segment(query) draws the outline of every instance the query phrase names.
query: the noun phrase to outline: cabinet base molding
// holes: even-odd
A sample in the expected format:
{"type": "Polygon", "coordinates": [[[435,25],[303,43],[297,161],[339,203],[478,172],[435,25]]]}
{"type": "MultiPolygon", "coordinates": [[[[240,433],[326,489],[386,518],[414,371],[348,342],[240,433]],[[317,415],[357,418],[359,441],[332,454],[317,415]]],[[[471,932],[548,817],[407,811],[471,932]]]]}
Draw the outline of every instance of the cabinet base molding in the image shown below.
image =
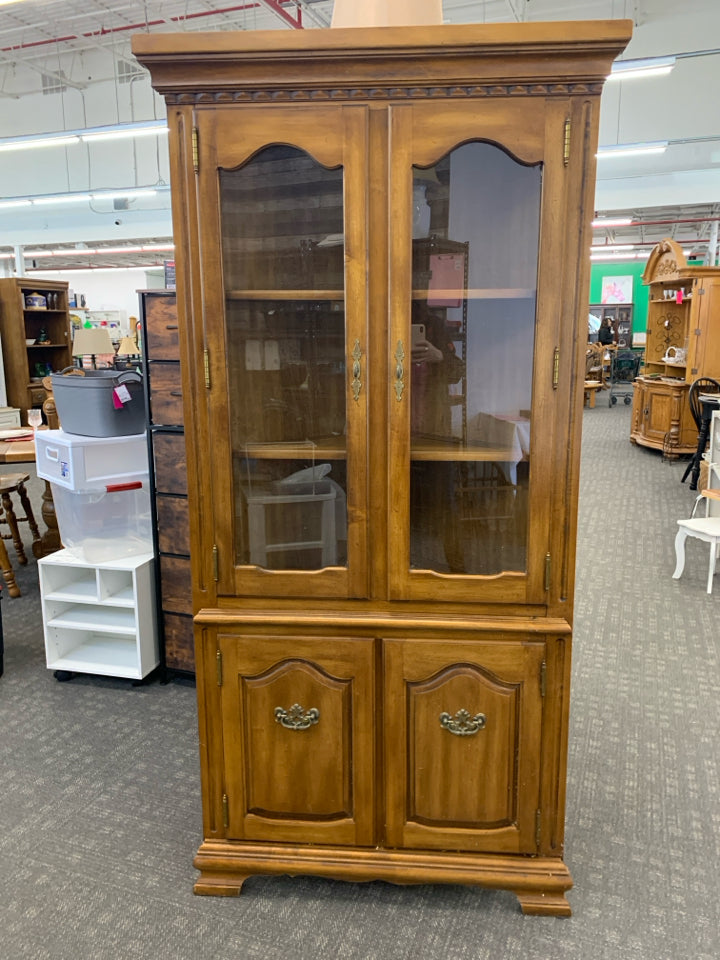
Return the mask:
{"type": "Polygon", "coordinates": [[[665,459],[670,460],[678,459],[682,456],[688,456],[695,453],[697,445],[692,446],[685,444],[669,445],[661,440],[650,439],[638,432],[633,432],[630,436],[630,440],[633,444],[660,451],[663,453],[665,459]]]}
{"type": "Polygon", "coordinates": [[[572,887],[572,876],[563,861],[552,857],[522,857],[372,850],[331,847],[318,848],[210,841],[205,841],[199,849],[193,864],[202,874],[193,888],[197,895],[233,896],[239,894],[246,879],[254,875],[311,875],[350,881],[382,880],[397,884],[451,883],[506,890],[515,893],[524,914],[570,916],[572,911],[564,893],[572,887]]]}

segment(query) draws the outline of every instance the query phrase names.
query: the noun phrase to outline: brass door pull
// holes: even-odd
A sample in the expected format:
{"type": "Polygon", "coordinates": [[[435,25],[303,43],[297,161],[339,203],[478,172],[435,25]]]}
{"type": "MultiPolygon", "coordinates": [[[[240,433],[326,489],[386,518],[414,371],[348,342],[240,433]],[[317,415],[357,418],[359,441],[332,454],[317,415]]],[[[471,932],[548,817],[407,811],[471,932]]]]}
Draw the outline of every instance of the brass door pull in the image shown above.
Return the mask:
{"type": "Polygon", "coordinates": [[[274,713],[276,722],[280,723],[283,727],[290,730],[299,731],[308,729],[313,725],[319,723],[319,710],[312,708],[306,712],[302,706],[296,703],[286,710],[279,706],[275,708],[274,713]]]}
{"type": "Polygon", "coordinates": [[[352,372],[353,378],[351,383],[354,401],[358,402],[362,386],[361,375],[361,363],[362,353],[358,339],[356,339],[352,353],[352,372]]]}
{"type": "Polygon", "coordinates": [[[394,385],[397,401],[401,401],[404,389],[404,366],[403,362],[405,357],[402,341],[398,341],[397,347],[395,353],[396,366],[395,367],[395,381],[394,385]]]}
{"type": "Polygon", "coordinates": [[[445,712],[441,713],[439,718],[441,726],[449,732],[459,736],[469,736],[475,734],[485,727],[487,720],[486,716],[480,712],[473,717],[466,709],[461,709],[456,713],[454,718],[449,714],[445,712]]]}

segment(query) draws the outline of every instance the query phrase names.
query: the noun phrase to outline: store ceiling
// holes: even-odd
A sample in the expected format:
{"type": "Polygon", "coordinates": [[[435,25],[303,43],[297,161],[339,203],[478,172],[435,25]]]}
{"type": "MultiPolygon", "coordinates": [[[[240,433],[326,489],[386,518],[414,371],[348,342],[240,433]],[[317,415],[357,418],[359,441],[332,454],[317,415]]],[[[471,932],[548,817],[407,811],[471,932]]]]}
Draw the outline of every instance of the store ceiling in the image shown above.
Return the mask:
{"type": "MultiPolygon", "coordinates": [[[[39,93],[44,77],[55,75],[67,58],[101,50],[114,62],[125,60],[132,69],[138,67],[130,51],[130,36],[140,31],[199,31],[273,29],[290,29],[300,20],[306,29],[330,25],[334,0],[217,0],[24,0],[0,7],[0,136],[13,136],[3,123],[3,101],[39,93]]],[[[635,36],[624,58],[679,54],[689,59],[678,61],[694,68],[702,62],[716,78],[720,50],[720,5],[717,0],[692,0],[679,9],[676,0],[443,0],[444,19],[455,23],[472,22],[563,20],[627,17],[635,21],[635,36]]],[[[631,205],[631,194],[598,213],[633,216],[634,225],[595,232],[594,242],[651,244],[668,235],[685,244],[703,245],[720,215],[720,189],[690,192],[694,202],[684,202],[688,196],[668,190],[659,203],[631,205]]],[[[716,95],[717,80],[706,90],[697,89],[697,101],[679,118],[669,95],[665,138],[676,138],[677,148],[645,168],[646,175],[669,185],[708,171],[720,179],[720,112],[701,109],[704,96],[716,95]]],[[[615,178],[631,184],[637,168],[615,160],[611,171],[598,166],[599,186],[607,179],[607,197],[622,196],[612,189],[615,178]]],[[[633,123],[632,109],[638,94],[624,92],[622,130],[619,93],[614,142],[627,142],[633,123]]],[[[93,255],[92,266],[157,262],[151,253],[93,255]]],[[[72,255],[32,258],[37,267],[83,267],[83,258],[71,244],[72,255]]],[[[657,123],[663,109],[647,86],[636,109],[650,112],[657,123]]],[[[85,238],[89,248],[118,248],[117,240],[85,238]]],[[[141,244],[149,245],[169,238],[143,236],[141,244]]],[[[36,244],[34,250],[51,249],[58,251],[58,245],[36,244]]],[[[14,196],[11,183],[3,183],[3,195],[14,196]]],[[[601,142],[607,142],[609,134],[601,125],[601,142]]],[[[0,247],[13,239],[3,237],[0,221],[0,247]]],[[[64,129],[60,115],[56,129],[64,129]]],[[[131,237],[124,242],[135,247],[131,237]]]]}

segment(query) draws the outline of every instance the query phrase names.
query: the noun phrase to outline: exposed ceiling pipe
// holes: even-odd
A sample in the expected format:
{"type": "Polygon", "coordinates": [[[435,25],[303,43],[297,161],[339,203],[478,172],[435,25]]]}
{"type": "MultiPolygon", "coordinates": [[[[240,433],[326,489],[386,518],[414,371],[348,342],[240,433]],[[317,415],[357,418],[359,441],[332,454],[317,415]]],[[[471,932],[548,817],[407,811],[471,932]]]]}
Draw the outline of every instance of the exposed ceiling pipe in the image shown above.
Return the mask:
{"type": "MultiPolygon", "coordinates": [[[[669,225],[692,223],[703,223],[716,221],[720,221],[720,217],[699,217],[695,218],[675,219],[644,221],[634,221],[626,226],[629,227],[669,225]]],[[[623,229],[617,227],[607,229],[623,229]]],[[[602,223],[596,228],[601,229],[602,223]]]]}
{"type": "Polygon", "coordinates": [[[104,36],[131,31],[141,31],[153,26],[160,26],[166,23],[181,23],[187,21],[255,9],[266,4],[260,0],[251,0],[249,2],[187,14],[109,28],[104,28],[80,34],[70,34],[54,38],[34,40],[0,48],[0,52],[9,52],[30,49],[58,43],[104,36]]]}

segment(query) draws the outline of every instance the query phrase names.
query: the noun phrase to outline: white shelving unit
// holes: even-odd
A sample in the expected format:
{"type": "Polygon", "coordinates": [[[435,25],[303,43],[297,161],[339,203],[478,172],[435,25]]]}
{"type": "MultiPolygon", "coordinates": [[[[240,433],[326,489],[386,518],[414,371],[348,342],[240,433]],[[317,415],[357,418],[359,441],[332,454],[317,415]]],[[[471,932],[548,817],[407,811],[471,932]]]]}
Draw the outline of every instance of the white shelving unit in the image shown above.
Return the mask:
{"type": "Polygon", "coordinates": [[[53,670],[95,674],[134,679],[144,679],[159,663],[159,648],[155,616],[154,560],[151,553],[95,564],[84,562],[65,549],[38,560],[47,667],[53,670]]]}

